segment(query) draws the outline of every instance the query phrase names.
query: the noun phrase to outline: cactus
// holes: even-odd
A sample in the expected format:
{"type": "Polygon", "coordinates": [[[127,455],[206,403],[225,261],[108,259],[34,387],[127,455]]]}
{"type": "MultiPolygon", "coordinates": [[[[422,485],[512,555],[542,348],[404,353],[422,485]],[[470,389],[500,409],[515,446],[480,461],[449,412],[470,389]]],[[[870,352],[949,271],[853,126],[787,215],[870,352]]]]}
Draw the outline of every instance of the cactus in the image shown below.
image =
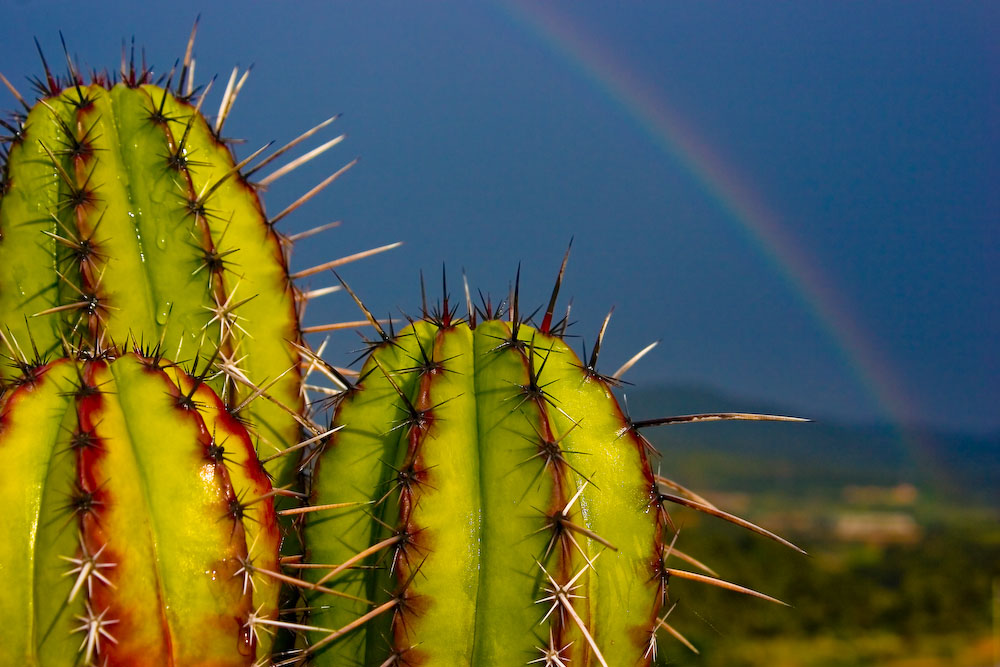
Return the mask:
{"type": "MultiPolygon", "coordinates": [[[[222,374],[210,383],[232,409],[261,393],[269,400],[251,401],[243,413],[259,442],[262,456],[271,457],[298,442],[306,413],[300,361],[303,332],[299,319],[309,296],[294,285],[292,278],[315,274],[327,265],[290,275],[287,267],[293,238],[280,234],[273,225],[353,165],[353,161],[280,213],[268,219],[257,189],[339,142],[340,136],[256,182],[251,181],[259,169],[333,120],[329,119],[253,165],[264,149],[237,163],[220,132],[245,78],[231,77],[214,123],[200,113],[206,92],[192,85],[194,31],[175,87],[172,71],[161,86],[153,83],[152,71],[124,62],[118,76],[97,73],[86,83],[69,57],[66,77],[54,76],[46,63],[44,78],[34,81],[40,98],[32,106],[3,78],[26,111],[9,123],[0,194],[0,331],[16,363],[32,345],[44,359],[60,352],[64,338],[78,347],[102,348],[130,339],[157,345],[173,360],[188,368],[215,355],[222,374]]],[[[290,483],[293,466],[280,456],[267,465],[280,484],[290,483]]],[[[0,369],[0,378],[17,372],[17,363],[0,369]]]]}
{"type": "Polygon", "coordinates": [[[260,630],[277,619],[279,580],[265,575],[278,569],[279,532],[269,479],[258,461],[249,434],[205,383],[153,355],[128,354],[119,358],[64,359],[24,368],[0,396],[0,504],[7,510],[0,515],[0,568],[6,582],[0,600],[0,663],[7,665],[250,665],[268,659],[272,637],[260,630]]]}
{"type": "Polygon", "coordinates": [[[532,327],[520,318],[515,290],[509,319],[487,304],[459,321],[445,296],[441,306],[393,337],[383,331],[360,372],[360,378],[336,406],[332,435],[313,463],[311,504],[304,531],[310,555],[312,642],[302,652],[318,665],[648,665],[653,658],[659,630],[677,634],[662,615],[669,577],[686,577],[773,599],[742,587],[668,564],[672,557],[702,565],[674,548],[667,535],[672,526],[663,504],[675,501],[740,523],[691,492],[654,473],[653,449],[640,433],[640,427],[714,419],[792,419],[760,415],[718,413],[635,422],[622,411],[611,389],[618,381],[595,370],[603,331],[586,363],[564,341],[566,321],[552,322],[559,280],[540,325],[532,327]]]}

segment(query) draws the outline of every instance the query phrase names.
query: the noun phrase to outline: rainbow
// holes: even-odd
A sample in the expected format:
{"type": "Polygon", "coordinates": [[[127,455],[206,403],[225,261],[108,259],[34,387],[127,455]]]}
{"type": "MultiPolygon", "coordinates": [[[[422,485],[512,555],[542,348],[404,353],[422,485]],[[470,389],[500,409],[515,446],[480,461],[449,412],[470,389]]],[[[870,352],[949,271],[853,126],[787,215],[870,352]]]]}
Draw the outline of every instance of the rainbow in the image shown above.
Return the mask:
{"type": "Polygon", "coordinates": [[[651,85],[623,63],[592,34],[585,33],[583,29],[549,3],[526,0],[509,0],[500,6],[509,20],[534,36],[637,124],[658,148],[688,172],[784,279],[831,340],[862,388],[874,399],[879,410],[898,428],[915,422],[918,414],[889,365],[873,345],[847,302],[809,253],[782,224],[780,216],[761,199],[731,165],[701,137],[694,126],[669,104],[662,91],[651,85]]]}

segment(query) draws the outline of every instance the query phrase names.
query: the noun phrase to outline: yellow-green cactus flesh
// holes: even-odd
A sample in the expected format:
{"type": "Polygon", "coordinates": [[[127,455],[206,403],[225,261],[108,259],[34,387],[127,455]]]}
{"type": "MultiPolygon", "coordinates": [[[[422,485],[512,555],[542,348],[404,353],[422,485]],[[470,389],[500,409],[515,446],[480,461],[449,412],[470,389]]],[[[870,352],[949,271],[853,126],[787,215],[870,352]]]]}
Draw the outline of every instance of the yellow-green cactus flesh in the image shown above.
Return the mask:
{"type": "MultiPolygon", "coordinates": [[[[138,341],[190,369],[211,359],[228,371],[210,383],[230,406],[237,406],[264,384],[271,400],[254,400],[244,411],[265,458],[299,441],[300,428],[293,415],[303,413],[296,342],[301,342],[294,295],[280,238],[268,223],[255,188],[242,177],[230,151],[194,105],[161,86],[133,81],[114,85],[67,85],[60,93],[53,90],[30,109],[9,148],[0,195],[0,331],[7,341],[0,353],[16,359],[37,350],[42,359],[60,356],[65,341],[77,347],[95,349],[138,341]]],[[[268,468],[283,484],[292,480],[294,462],[279,456],[268,468]]],[[[20,373],[16,363],[0,365],[0,381],[20,373]]]]}
{"type": "Polygon", "coordinates": [[[622,413],[605,379],[585,366],[560,337],[526,325],[493,319],[478,324],[418,321],[392,341],[376,347],[361,372],[361,379],[337,406],[332,435],[317,462],[305,535],[311,560],[310,581],[325,588],[309,595],[311,633],[307,652],[318,666],[405,664],[424,665],[648,665],[665,587],[663,530],[665,519],[647,454],[647,445],[622,413]]]}
{"type": "Polygon", "coordinates": [[[0,570],[6,582],[0,600],[0,664],[52,667],[86,665],[250,666],[271,653],[271,636],[264,628],[277,618],[279,583],[263,572],[277,572],[280,537],[268,477],[257,458],[248,433],[207,385],[160,361],[131,354],[114,360],[59,360],[27,370],[0,397],[0,504],[7,510],[0,515],[0,570]]]}

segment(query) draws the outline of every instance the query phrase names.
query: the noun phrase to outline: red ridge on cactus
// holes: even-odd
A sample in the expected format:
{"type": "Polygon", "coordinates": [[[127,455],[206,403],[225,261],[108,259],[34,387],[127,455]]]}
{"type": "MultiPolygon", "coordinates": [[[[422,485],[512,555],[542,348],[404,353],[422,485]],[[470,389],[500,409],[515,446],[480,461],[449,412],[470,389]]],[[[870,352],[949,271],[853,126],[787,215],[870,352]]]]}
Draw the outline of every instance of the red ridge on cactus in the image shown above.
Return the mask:
{"type": "Polygon", "coordinates": [[[37,368],[33,374],[0,395],[0,452],[7,462],[0,473],[0,501],[11,510],[0,521],[6,539],[0,547],[0,570],[19,575],[11,579],[0,604],[0,663],[35,665],[114,664],[118,665],[181,664],[249,665],[270,654],[271,636],[248,633],[251,617],[277,618],[279,583],[256,569],[277,569],[280,538],[271,486],[246,430],[228,415],[223,403],[202,381],[154,358],[129,354],[118,359],[58,360],[37,368]]]}

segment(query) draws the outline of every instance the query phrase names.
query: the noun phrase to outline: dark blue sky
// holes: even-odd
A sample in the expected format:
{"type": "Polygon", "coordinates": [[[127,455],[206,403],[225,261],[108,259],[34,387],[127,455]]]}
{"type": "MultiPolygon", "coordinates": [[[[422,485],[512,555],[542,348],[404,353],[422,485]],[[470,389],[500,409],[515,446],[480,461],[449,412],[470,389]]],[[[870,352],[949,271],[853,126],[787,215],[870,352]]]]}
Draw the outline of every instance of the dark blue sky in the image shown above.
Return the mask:
{"type": "MultiPolygon", "coordinates": [[[[546,17],[578,37],[592,61],[569,52],[519,4],[451,2],[175,2],[142,12],[132,3],[80,3],[7,0],[0,30],[0,71],[22,88],[39,67],[31,38],[37,36],[53,62],[60,62],[58,29],[83,63],[116,67],[122,38],[134,36],[162,72],[181,54],[193,18],[203,14],[196,52],[199,83],[238,64],[257,63],[224,132],[248,139],[242,155],[272,139],[282,143],[336,111],[345,114],[333,127],[349,137],[331,152],[273,185],[265,200],[273,213],[355,155],[363,161],[337,183],[282,224],[291,232],[340,218],[345,224],[295,253],[296,268],[392,241],[406,241],[403,249],[344,268],[343,274],[380,314],[419,308],[418,270],[435,276],[446,261],[459,297],[459,271],[465,266],[475,287],[501,295],[521,261],[526,302],[543,303],[569,237],[576,237],[564,294],[574,297],[575,331],[591,344],[604,313],[616,306],[603,366],[609,372],[652,339],[663,341],[628,377],[639,384],[696,383],[785,404],[805,415],[877,420],[908,418],[975,431],[1000,427],[1000,298],[998,102],[1000,10],[992,3],[649,3],[545,2],[546,17]],[[831,298],[822,304],[723,203],[725,197],[692,174],[690,161],[671,153],[594,65],[611,61],[628,81],[669,106],[747,192],[767,206],[782,237],[831,298]],[[849,329],[865,352],[841,345],[849,329]]],[[[345,295],[333,294],[311,305],[309,324],[357,317],[345,295]]],[[[332,342],[339,351],[356,348],[356,336],[332,342]]],[[[214,113],[222,85],[205,106],[214,113]]]]}

